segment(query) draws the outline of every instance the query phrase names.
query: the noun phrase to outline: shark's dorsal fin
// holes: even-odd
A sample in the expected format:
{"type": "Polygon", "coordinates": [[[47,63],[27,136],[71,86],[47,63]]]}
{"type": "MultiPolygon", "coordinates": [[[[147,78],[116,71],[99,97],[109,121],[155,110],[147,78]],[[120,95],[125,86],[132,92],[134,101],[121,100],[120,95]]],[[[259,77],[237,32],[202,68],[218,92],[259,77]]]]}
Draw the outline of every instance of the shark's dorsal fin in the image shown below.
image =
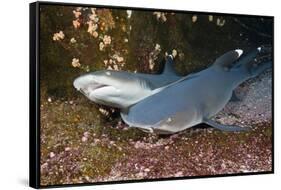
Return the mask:
{"type": "Polygon", "coordinates": [[[214,65],[224,68],[227,68],[228,67],[242,55],[243,51],[240,49],[235,49],[237,50],[233,50],[226,53],[217,58],[215,62],[214,61],[214,65]]]}
{"type": "Polygon", "coordinates": [[[174,75],[178,76],[174,67],[174,60],[173,62],[174,57],[172,55],[168,55],[166,58],[166,63],[165,61],[164,69],[162,73],[162,74],[167,75],[174,75]]]}

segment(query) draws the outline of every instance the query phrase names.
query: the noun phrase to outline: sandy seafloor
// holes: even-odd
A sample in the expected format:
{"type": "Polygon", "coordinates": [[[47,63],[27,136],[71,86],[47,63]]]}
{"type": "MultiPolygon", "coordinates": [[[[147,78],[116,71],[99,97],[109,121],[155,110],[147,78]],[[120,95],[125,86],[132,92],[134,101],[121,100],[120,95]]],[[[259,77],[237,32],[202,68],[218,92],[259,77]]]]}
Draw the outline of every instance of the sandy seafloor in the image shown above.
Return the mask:
{"type": "Polygon", "coordinates": [[[271,122],[272,118],[272,75],[270,70],[253,79],[247,81],[238,87],[235,91],[240,101],[233,102],[229,102],[223,110],[218,114],[217,114],[215,118],[223,123],[227,124],[231,123],[244,126],[250,127],[253,125],[262,123],[267,122],[271,122]]]}

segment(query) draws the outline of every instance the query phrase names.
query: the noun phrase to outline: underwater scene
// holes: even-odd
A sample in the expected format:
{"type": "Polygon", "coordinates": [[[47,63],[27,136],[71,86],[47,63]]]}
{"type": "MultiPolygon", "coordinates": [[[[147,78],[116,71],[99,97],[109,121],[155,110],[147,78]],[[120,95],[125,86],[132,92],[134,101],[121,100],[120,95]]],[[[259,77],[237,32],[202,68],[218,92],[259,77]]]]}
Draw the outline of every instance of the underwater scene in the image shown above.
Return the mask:
{"type": "Polygon", "coordinates": [[[273,133],[272,116],[272,75],[273,17],[254,16],[160,10],[151,10],[124,8],[82,7],[66,5],[42,4],[40,10],[39,40],[40,70],[40,180],[41,186],[119,181],[208,176],[218,175],[272,172],[272,157],[273,133]]]}

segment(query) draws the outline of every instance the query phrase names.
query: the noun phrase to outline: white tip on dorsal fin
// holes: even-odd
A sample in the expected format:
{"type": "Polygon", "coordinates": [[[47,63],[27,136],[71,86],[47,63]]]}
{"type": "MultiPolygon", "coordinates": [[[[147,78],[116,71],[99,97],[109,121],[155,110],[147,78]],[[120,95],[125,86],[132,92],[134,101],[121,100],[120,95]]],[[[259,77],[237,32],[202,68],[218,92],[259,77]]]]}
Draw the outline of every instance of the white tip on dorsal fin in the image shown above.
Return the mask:
{"type": "Polygon", "coordinates": [[[239,57],[243,54],[243,50],[239,49],[234,50],[238,53],[238,57],[239,57]]]}
{"type": "Polygon", "coordinates": [[[240,49],[235,49],[237,50],[233,50],[225,53],[219,57],[218,57],[214,63],[214,65],[220,66],[218,67],[220,68],[226,68],[228,67],[242,55],[243,51],[240,49]]]}

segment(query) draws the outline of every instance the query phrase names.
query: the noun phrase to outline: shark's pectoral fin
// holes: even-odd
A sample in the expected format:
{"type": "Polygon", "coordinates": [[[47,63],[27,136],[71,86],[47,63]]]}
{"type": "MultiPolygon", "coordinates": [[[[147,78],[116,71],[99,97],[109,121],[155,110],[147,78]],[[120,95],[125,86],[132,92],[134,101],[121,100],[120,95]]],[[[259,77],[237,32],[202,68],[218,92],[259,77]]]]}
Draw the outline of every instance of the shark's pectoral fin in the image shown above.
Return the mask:
{"type": "Polygon", "coordinates": [[[242,127],[234,125],[225,125],[217,123],[215,121],[208,119],[204,119],[203,122],[204,123],[209,125],[217,129],[224,131],[231,132],[233,132],[237,131],[235,132],[244,131],[248,131],[251,129],[247,127],[242,127]]]}
{"type": "Polygon", "coordinates": [[[232,96],[230,100],[232,102],[237,102],[241,101],[241,99],[237,97],[236,93],[234,92],[236,91],[233,91],[232,96]]]}

